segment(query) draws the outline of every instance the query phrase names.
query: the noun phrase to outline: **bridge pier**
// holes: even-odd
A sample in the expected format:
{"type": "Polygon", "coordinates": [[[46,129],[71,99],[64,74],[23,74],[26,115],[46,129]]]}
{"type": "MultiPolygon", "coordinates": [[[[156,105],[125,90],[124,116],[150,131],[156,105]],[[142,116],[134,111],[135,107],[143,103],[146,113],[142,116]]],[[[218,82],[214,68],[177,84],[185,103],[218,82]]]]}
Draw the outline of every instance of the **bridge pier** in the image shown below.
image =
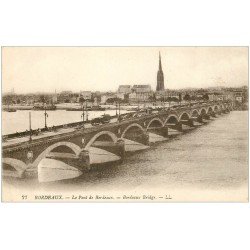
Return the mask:
{"type": "Polygon", "coordinates": [[[168,128],[169,127],[165,126],[161,128],[161,133],[163,137],[168,137],[168,128]]]}
{"type": "Polygon", "coordinates": [[[142,137],[142,143],[145,145],[149,145],[150,144],[149,141],[149,134],[146,132],[145,132],[142,137]]]}
{"type": "MultiPolygon", "coordinates": [[[[76,155],[68,153],[60,153],[54,152],[56,153],[51,153],[44,158],[59,160],[71,166],[76,168],[81,171],[85,171],[90,169],[90,162],[89,151],[85,149],[83,149],[78,153],[80,154],[76,155]]],[[[33,170],[33,171],[36,170],[37,172],[37,166],[33,166],[30,170],[28,168],[27,174],[33,170]]]]}
{"type": "Polygon", "coordinates": [[[117,155],[121,157],[121,161],[125,160],[124,159],[125,153],[125,141],[121,138],[119,138],[116,143],[116,151],[117,155]]]}
{"type": "Polygon", "coordinates": [[[179,122],[175,124],[167,124],[168,127],[174,130],[176,130],[180,132],[184,131],[182,129],[182,124],[183,123],[179,122]]]}
{"type": "Polygon", "coordinates": [[[84,149],[82,149],[78,156],[78,164],[77,164],[80,168],[90,170],[90,164],[89,151],[84,149]]]}
{"type": "Polygon", "coordinates": [[[190,127],[194,127],[194,124],[192,119],[188,119],[190,120],[181,120],[181,123],[184,125],[186,125],[190,127]]]}
{"type": "Polygon", "coordinates": [[[164,137],[168,137],[168,127],[166,126],[162,127],[150,128],[148,128],[147,132],[151,132],[164,137]]]}
{"type": "Polygon", "coordinates": [[[211,115],[211,116],[215,118],[216,118],[216,114],[217,113],[213,112],[209,114],[211,115]]]}
{"type": "Polygon", "coordinates": [[[203,118],[207,120],[210,120],[210,115],[206,114],[207,115],[203,115],[203,118]]]}
{"type": "Polygon", "coordinates": [[[116,155],[120,157],[121,159],[121,161],[123,161],[125,153],[125,143],[123,139],[121,138],[117,138],[119,139],[115,142],[111,141],[95,141],[91,146],[102,149],[106,151],[116,155]]]}
{"type": "Polygon", "coordinates": [[[199,116],[194,119],[194,120],[199,123],[203,123],[203,119],[202,116],[199,116]]]}

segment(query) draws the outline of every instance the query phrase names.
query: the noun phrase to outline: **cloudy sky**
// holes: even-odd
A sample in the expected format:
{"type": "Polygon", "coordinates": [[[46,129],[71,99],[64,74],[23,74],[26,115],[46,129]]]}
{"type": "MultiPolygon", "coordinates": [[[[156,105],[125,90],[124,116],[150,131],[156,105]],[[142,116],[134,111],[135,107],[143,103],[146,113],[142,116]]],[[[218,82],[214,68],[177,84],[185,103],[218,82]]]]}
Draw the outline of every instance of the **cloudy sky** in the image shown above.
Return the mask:
{"type": "Polygon", "coordinates": [[[158,55],[160,50],[162,57],[162,64],[165,80],[165,88],[176,89],[189,87],[202,88],[216,86],[240,86],[248,84],[248,47],[4,47],[2,50],[2,92],[9,92],[13,87],[16,93],[22,93],[42,91],[47,92],[68,90],[77,91],[83,90],[104,91],[115,91],[120,84],[150,84],[154,90],[156,87],[156,76],[158,68],[158,55]]]}

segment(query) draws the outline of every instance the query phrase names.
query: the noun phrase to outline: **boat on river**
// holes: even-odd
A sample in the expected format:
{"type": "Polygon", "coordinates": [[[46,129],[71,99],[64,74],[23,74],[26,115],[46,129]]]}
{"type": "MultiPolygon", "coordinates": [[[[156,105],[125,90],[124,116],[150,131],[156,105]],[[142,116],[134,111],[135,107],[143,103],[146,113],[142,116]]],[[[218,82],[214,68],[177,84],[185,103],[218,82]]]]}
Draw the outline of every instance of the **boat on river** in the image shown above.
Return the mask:
{"type": "Polygon", "coordinates": [[[56,110],[56,106],[52,104],[51,105],[47,105],[46,108],[44,105],[38,105],[40,104],[36,105],[36,103],[33,108],[33,110],[45,110],[45,107],[47,111],[48,110],[56,110]]]}
{"type": "Polygon", "coordinates": [[[87,111],[85,110],[90,111],[103,111],[107,110],[103,107],[99,106],[93,106],[91,107],[84,107],[84,109],[81,107],[77,107],[73,108],[75,107],[71,108],[67,108],[66,111],[83,111],[83,110],[87,111]]]}
{"type": "Polygon", "coordinates": [[[106,109],[104,107],[98,106],[92,106],[91,109],[91,111],[105,111],[106,109]]]}

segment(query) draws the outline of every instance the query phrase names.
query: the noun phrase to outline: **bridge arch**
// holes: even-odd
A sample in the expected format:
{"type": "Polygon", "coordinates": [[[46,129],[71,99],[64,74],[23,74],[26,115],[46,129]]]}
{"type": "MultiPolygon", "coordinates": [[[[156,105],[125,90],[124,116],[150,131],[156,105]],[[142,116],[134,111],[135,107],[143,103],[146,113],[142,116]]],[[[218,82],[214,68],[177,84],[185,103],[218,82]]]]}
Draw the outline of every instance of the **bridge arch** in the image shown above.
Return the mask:
{"type": "Polygon", "coordinates": [[[154,118],[148,123],[147,127],[147,131],[149,129],[150,125],[154,123],[159,124],[160,124],[163,128],[164,124],[159,118],[154,118]]]}
{"type": "Polygon", "coordinates": [[[44,150],[35,160],[32,165],[33,167],[37,167],[40,161],[44,158],[53,150],[58,147],[63,146],[65,146],[72,150],[77,156],[80,153],[81,149],[79,146],[73,143],[69,142],[61,141],[63,142],[58,142],[54,144],[53,144],[44,150]]]}
{"type": "Polygon", "coordinates": [[[191,116],[192,117],[199,117],[199,113],[196,109],[192,111],[191,116]]]}
{"type": "Polygon", "coordinates": [[[174,124],[178,124],[179,120],[177,115],[171,114],[173,115],[169,115],[166,119],[164,123],[164,125],[165,127],[165,124],[170,123],[174,124]]]}
{"type": "Polygon", "coordinates": [[[91,139],[87,144],[85,147],[85,149],[87,149],[100,137],[106,135],[110,137],[113,142],[116,142],[117,140],[117,136],[113,133],[109,131],[102,131],[94,135],[91,139]]]}
{"type": "Polygon", "coordinates": [[[190,119],[190,115],[186,112],[183,112],[179,117],[179,121],[184,120],[189,120],[190,119]]]}
{"type": "Polygon", "coordinates": [[[213,112],[218,112],[219,110],[219,109],[218,105],[215,105],[213,109],[215,111],[213,112]]]}
{"type": "Polygon", "coordinates": [[[134,124],[129,125],[123,132],[121,136],[121,138],[124,138],[126,134],[131,128],[136,127],[140,129],[144,134],[145,130],[142,126],[137,123],[132,123],[134,124]]]}
{"type": "Polygon", "coordinates": [[[2,164],[5,164],[10,166],[14,169],[10,171],[16,170],[20,176],[27,168],[27,165],[22,161],[17,159],[11,158],[3,158],[2,160],[2,164]]]}
{"type": "Polygon", "coordinates": [[[207,112],[205,108],[202,108],[200,111],[200,115],[203,116],[207,114],[207,112]]]}
{"type": "Polygon", "coordinates": [[[207,114],[209,114],[213,113],[213,109],[210,105],[210,107],[208,107],[207,112],[207,114]]]}

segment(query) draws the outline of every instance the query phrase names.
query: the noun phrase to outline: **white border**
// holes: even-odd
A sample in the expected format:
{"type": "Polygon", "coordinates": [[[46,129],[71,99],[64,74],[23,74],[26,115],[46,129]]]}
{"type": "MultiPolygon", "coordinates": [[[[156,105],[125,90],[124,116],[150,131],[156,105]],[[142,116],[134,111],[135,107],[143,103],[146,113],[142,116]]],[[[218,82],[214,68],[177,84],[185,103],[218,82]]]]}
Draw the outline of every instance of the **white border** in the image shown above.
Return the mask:
{"type": "MultiPolygon", "coordinates": [[[[250,221],[249,204],[195,204],[0,204],[1,249],[136,249],[250,249],[248,233],[250,229],[250,221]]],[[[218,1],[213,0],[207,1],[157,1],[117,1],[113,0],[99,1],[54,1],[48,0],[38,1],[26,0],[20,1],[7,0],[1,1],[0,10],[0,46],[26,46],[30,45],[57,46],[91,46],[106,45],[133,46],[161,45],[167,46],[194,45],[249,46],[250,35],[249,30],[250,19],[248,1],[218,1]]]]}

